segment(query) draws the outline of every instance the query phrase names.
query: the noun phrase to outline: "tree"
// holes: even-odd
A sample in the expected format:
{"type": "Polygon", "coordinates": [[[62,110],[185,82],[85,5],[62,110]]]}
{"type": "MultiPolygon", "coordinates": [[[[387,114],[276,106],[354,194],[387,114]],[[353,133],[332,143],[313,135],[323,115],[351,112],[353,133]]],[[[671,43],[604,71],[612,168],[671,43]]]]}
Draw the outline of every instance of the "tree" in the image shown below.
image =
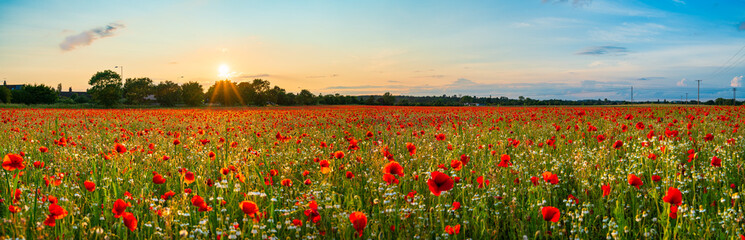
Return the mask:
{"type": "Polygon", "coordinates": [[[155,92],[155,96],[158,102],[163,106],[175,106],[175,104],[181,100],[182,92],[181,87],[177,84],[173,82],[169,81],[165,81],[158,84],[155,92]]]}
{"type": "MultiPolygon", "coordinates": [[[[308,90],[307,89],[303,89],[295,98],[296,99],[296,103],[303,105],[314,105],[315,103],[314,95],[308,90]]],[[[332,104],[328,102],[327,102],[326,104],[332,104]]]]}
{"type": "Polygon", "coordinates": [[[218,103],[224,106],[232,106],[241,103],[241,97],[239,93],[235,83],[227,80],[222,81],[217,81],[214,85],[209,88],[205,97],[209,103],[218,103]]]}
{"type": "Polygon", "coordinates": [[[381,99],[382,99],[382,104],[387,105],[394,105],[396,101],[394,96],[389,92],[386,92],[381,99]]]}
{"type": "Polygon", "coordinates": [[[10,90],[8,88],[4,87],[0,87],[0,102],[5,103],[10,103],[12,98],[12,94],[10,90]]]}
{"type": "Polygon", "coordinates": [[[201,105],[204,99],[204,91],[202,86],[197,82],[189,82],[181,85],[182,91],[182,98],[185,104],[192,106],[196,106],[201,105]]]}
{"type": "Polygon", "coordinates": [[[253,99],[251,99],[255,104],[260,105],[265,105],[268,100],[268,96],[267,96],[270,89],[270,82],[266,80],[258,79],[254,79],[252,83],[251,84],[255,93],[255,95],[253,99]]]}
{"type": "Polygon", "coordinates": [[[88,91],[94,100],[108,107],[115,105],[118,102],[122,95],[122,81],[120,76],[116,72],[109,70],[104,70],[106,71],[98,72],[93,75],[89,81],[89,83],[92,87],[88,91]]]}
{"type": "Polygon", "coordinates": [[[256,104],[255,100],[257,95],[253,85],[249,82],[242,82],[237,85],[237,86],[239,94],[243,100],[245,104],[251,105],[256,104]]]}
{"type": "Polygon", "coordinates": [[[140,104],[145,102],[144,98],[149,95],[154,93],[154,88],[153,81],[148,78],[128,78],[125,82],[123,88],[123,92],[126,103],[131,104],[140,104]]]}
{"type": "Polygon", "coordinates": [[[15,99],[15,102],[27,104],[53,104],[57,100],[58,94],[54,88],[44,85],[24,85],[21,89],[12,91],[12,98],[15,99]]]}

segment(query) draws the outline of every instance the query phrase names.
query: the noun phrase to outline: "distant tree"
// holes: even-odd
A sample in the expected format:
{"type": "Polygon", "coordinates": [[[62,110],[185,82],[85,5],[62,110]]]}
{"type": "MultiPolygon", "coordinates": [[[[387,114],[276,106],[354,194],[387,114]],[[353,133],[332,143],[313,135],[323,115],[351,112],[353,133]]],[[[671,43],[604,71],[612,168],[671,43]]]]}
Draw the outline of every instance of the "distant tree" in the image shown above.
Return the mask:
{"type": "Polygon", "coordinates": [[[123,92],[126,103],[131,104],[140,104],[145,102],[145,97],[154,93],[154,88],[153,81],[148,78],[127,78],[123,86],[123,92]]]}
{"type": "Polygon", "coordinates": [[[0,87],[0,102],[5,103],[10,103],[12,98],[12,94],[10,90],[8,88],[4,87],[0,87]]]}
{"type": "Polygon", "coordinates": [[[192,106],[196,106],[201,105],[204,99],[204,91],[202,86],[197,82],[189,82],[181,85],[182,91],[182,98],[185,104],[192,106]]]}
{"type": "Polygon", "coordinates": [[[395,97],[389,92],[386,92],[382,97],[382,104],[387,105],[394,105],[396,101],[395,97]]]}
{"type": "MultiPolygon", "coordinates": [[[[314,95],[308,90],[304,89],[295,97],[297,105],[298,104],[305,105],[314,105],[315,103],[314,95]]],[[[326,104],[330,104],[332,103],[326,102],[326,104]]],[[[331,95],[327,95],[325,96],[329,96],[331,95]]]]}
{"type": "Polygon", "coordinates": [[[60,82],[57,87],[57,92],[61,92],[62,90],[62,85],[60,82]]]}
{"type": "Polygon", "coordinates": [[[364,103],[367,105],[372,105],[376,104],[377,101],[376,100],[374,96],[370,96],[370,97],[366,99],[364,103]]]}
{"type": "Polygon", "coordinates": [[[244,104],[253,105],[257,105],[256,98],[257,98],[257,94],[252,83],[250,82],[242,82],[237,85],[237,87],[239,95],[244,102],[244,104]]]}
{"type": "Polygon", "coordinates": [[[74,93],[70,98],[77,103],[86,103],[90,102],[91,99],[86,95],[79,95],[76,93],[74,93]]]}
{"type": "Polygon", "coordinates": [[[116,72],[109,70],[104,70],[106,71],[98,72],[93,75],[89,81],[89,83],[92,87],[88,91],[94,100],[108,107],[115,105],[118,102],[122,95],[122,81],[120,76],[116,72]]]}
{"type": "Polygon", "coordinates": [[[266,80],[258,79],[254,79],[252,83],[251,84],[255,93],[255,95],[253,99],[251,99],[255,104],[260,105],[265,105],[268,100],[268,93],[270,89],[270,82],[266,80]]]}
{"type": "Polygon", "coordinates": [[[181,87],[177,84],[173,82],[169,81],[161,82],[156,86],[155,96],[158,102],[163,106],[173,106],[181,100],[182,92],[181,87]]]}
{"type": "Polygon", "coordinates": [[[216,103],[220,104],[224,106],[232,106],[241,103],[246,103],[241,101],[241,97],[238,91],[238,89],[235,83],[227,80],[222,81],[217,81],[214,85],[209,88],[205,97],[207,102],[212,103],[216,103]]]}
{"type": "Polygon", "coordinates": [[[17,90],[12,90],[12,98],[16,99],[15,102],[27,104],[53,104],[57,100],[58,94],[54,88],[44,85],[24,85],[21,89],[17,90]]]}

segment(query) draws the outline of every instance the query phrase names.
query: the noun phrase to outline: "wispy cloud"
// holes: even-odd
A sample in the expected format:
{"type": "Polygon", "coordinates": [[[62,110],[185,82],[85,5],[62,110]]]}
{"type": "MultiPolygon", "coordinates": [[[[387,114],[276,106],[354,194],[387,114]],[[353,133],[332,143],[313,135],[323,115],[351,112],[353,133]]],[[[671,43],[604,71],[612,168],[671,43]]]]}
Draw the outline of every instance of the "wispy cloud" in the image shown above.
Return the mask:
{"type": "Polygon", "coordinates": [[[89,30],[76,34],[67,36],[62,43],[59,44],[59,47],[64,51],[69,51],[82,46],[87,46],[91,44],[95,40],[107,37],[113,36],[115,31],[125,27],[125,25],[118,23],[111,23],[103,27],[96,28],[89,30]]]}
{"type": "Polygon", "coordinates": [[[626,47],[612,46],[596,46],[592,47],[589,47],[584,49],[579,52],[575,54],[582,55],[623,55],[628,52],[629,52],[627,48],[626,47]]]}
{"type": "Polygon", "coordinates": [[[743,79],[743,76],[735,76],[731,81],[730,86],[733,87],[741,87],[741,83],[743,79]]]}
{"type": "Polygon", "coordinates": [[[306,78],[331,78],[338,77],[338,74],[333,74],[329,75],[318,75],[310,76],[306,76],[306,78]]]}
{"type": "Polygon", "coordinates": [[[656,80],[663,80],[667,78],[664,77],[643,77],[635,79],[641,81],[656,80]]]}
{"type": "Polygon", "coordinates": [[[654,23],[646,23],[642,24],[634,23],[623,23],[622,25],[607,29],[596,29],[589,32],[590,35],[594,40],[604,42],[647,42],[655,40],[655,37],[668,29],[666,26],[654,23]]]}
{"type": "Polygon", "coordinates": [[[687,86],[686,82],[686,78],[684,78],[682,79],[675,84],[680,87],[683,87],[687,86]]]}
{"type": "Polygon", "coordinates": [[[235,78],[242,79],[253,79],[265,77],[269,77],[271,75],[269,74],[264,73],[264,74],[245,75],[243,75],[243,74],[235,78]]]}
{"type": "MultiPolygon", "coordinates": [[[[592,1],[593,0],[571,0],[572,5],[576,7],[581,7],[589,5],[592,1]]],[[[571,2],[568,0],[542,0],[543,3],[566,3],[571,2]]]]}

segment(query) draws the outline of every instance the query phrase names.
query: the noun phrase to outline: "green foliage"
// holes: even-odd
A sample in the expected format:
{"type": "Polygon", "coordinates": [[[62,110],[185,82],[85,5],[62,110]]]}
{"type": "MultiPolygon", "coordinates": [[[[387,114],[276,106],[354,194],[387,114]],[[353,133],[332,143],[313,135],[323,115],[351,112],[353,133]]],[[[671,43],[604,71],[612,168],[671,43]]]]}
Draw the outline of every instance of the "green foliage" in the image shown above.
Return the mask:
{"type": "Polygon", "coordinates": [[[182,98],[185,104],[192,106],[196,106],[201,105],[204,99],[205,94],[202,86],[197,82],[189,82],[181,85],[182,91],[182,98]]]}
{"type": "Polygon", "coordinates": [[[182,92],[181,87],[177,84],[168,80],[157,85],[155,93],[155,96],[158,102],[163,106],[175,106],[176,103],[180,101],[182,96],[182,92]]]}
{"type": "Polygon", "coordinates": [[[141,104],[147,100],[143,99],[149,95],[154,93],[154,88],[153,81],[148,78],[127,78],[123,87],[124,98],[126,99],[126,103],[131,104],[141,104]]]}
{"type": "Polygon", "coordinates": [[[296,99],[297,104],[306,105],[315,105],[315,97],[309,90],[305,89],[304,89],[295,97],[296,99]]]}
{"type": "Polygon", "coordinates": [[[243,103],[239,94],[238,89],[235,83],[227,80],[222,81],[217,81],[214,85],[209,88],[205,97],[207,102],[219,104],[223,106],[232,106],[243,103]]]}
{"type": "Polygon", "coordinates": [[[58,94],[56,90],[51,87],[44,85],[25,85],[19,90],[12,90],[12,98],[16,103],[31,104],[49,104],[53,103],[57,100],[58,94]]]}
{"type": "Polygon", "coordinates": [[[91,95],[94,100],[105,106],[109,107],[114,105],[118,102],[122,95],[122,86],[121,77],[116,72],[109,70],[104,70],[106,71],[98,72],[93,75],[89,81],[89,83],[92,87],[88,91],[91,95]]]}
{"type": "Polygon", "coordinates": [[[12,94],[10,90],[8,88],[4,87],[0,87],[0,102],[5,103],[10,103],[12,98],[12,94]]]}

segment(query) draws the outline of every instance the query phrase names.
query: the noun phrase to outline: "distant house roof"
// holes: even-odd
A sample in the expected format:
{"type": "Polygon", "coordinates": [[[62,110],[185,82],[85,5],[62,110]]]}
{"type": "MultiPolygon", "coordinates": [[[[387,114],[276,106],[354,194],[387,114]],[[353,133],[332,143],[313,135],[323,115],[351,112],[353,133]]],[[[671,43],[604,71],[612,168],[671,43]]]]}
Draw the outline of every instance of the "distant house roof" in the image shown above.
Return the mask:
{"type": "Polygon", "coordinates": [[[3,86],[11,90],[20,90],[24,85],[25,84],[15,85],[8,85],[4,80],[3,85],[3,86]]]}

